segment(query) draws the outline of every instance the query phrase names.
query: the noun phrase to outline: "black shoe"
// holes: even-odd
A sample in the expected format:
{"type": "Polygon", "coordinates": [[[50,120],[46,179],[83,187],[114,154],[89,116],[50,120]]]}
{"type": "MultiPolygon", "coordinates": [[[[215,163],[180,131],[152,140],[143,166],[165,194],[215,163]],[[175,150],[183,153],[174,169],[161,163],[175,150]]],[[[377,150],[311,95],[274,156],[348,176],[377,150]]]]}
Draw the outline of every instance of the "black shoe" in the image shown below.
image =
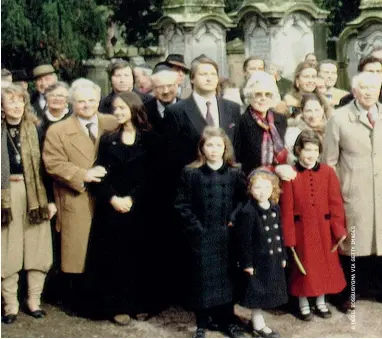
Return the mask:
{"type": "Polygon", "coordinates": [[[234,324],[229,324],[225,332],[231,338],[243,338],[245,337],[243,333],[239,327],[238,325],[234,324]]]}
{"type": "Polygon", "coordinates": [[[195,338],[205,338],[205,329],[203,328],[197,328],[194,336],[192,337],[195,338]]]}
{"type": "Polygon", "coordinates": [[[301,320],[306,321],[310,321],[313,319],[313,315],[310,310],[309,313],[305,314],[301,313],[301,311],[299,311],[298,318],[301,320]]]}
{"type": "Polygon", "coordinates": [[[353,310],[355,310],[355,303],[349,302],[351,301],[347,301],[341,304],[337,307],[339,311],[346,314],[353,310]]]}
{"type": "Polygon", "coordinates": [[[262,330],[253,330],[253,337],[268,338],[279,338],[280,336],[280,334],[278,332],[272,331],[269,333],[267,333],[262,330]]]}
{"type": "Polygon", "coordinates": [[[40,309],[41,310],[31,311],[30,310],[29,314],[36,319],[41,319],[45,317],[46,316],[46,312],[44,310],[40,309]]]}
{"type": "Polygon", "coordinates": [[[315,309],[315,314],[320,317],[326,319],[331,318],[332,314],[330,310],[328,309],[325,311],[323,311],[317,307],[315,309]]]}
{"type": "Polygon", "coordinates": [[[7,314],[9,315],[4,315],[2,320],[4,324],[11,324],[16,321],[17,317],[17,314],[7,314]]]}

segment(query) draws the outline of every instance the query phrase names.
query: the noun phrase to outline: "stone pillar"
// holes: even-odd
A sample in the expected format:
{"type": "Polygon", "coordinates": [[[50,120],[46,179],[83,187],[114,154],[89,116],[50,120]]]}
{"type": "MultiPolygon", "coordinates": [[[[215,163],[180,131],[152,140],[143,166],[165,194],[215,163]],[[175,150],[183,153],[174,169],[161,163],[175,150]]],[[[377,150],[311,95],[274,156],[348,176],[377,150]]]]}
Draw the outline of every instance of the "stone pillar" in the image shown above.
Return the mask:
{"type": "Polygon", "coordinates": [[[340,70],[338,83],[340,87],[350,89],[351,79],[356,73],[359,61],[362,57],[369,55],[374,48],[382,47],[382,1],[378,0],[362,0],[360,6],[361,13],[360,13],[359,17],[347,24],[345,30],[340,34],[337,46],[337,54],[340,65],[340,70]]]}
{"type": "Polygon", "coordinates": [[[324,21],[329,13],[320,9],[310,0],[291,1],[287,0],[270,0],[266,1],[250,0],[244,0],[243,4],[234,17],[237,23],[243,27],[244,31],[245,56],[258,56],[267,62],[271,62],[279,65],[283,67],[283,76],[292,79],[296,65],[302,61],[307,53],[316,52],[316,46],[320,55],[324,55],[323,46],[326,46],[326,38],[325,34],[317,35],[318,29],[315,25],[324,21]],[[319,42],[314,42],[319,39],[319,42]]]}
{"type": "Polygon", "coordinates": [[[92,51],[94,58],[87,60],[83,60],[83,64],[87,69],[87,78],[88,78],[97,84],[101,87],[101,93],[103,96],[108,94],[110,91],[110,85],[107,72],[107,68],[110,62],[103,58],[106,53],[100,42],[97,42],[95,46],[92,51]]]}
{"type": "Polygon", "coordinates": [[[161,32],[161,41],[165,48],[165,55],[172,54],[184,54],[185,62],[188,66],[193,59],[201,54],[204,54],[213,59],[218,63],[220,70],[220,75],[227,77],[228,73],[226,51],[226,29],[233,26],[232,20],[228,17],[224,11],[224,0],[185,0],[181,2],[174,0],[165,0],[163,7],[163,15],[154,26],[161,32]]]}

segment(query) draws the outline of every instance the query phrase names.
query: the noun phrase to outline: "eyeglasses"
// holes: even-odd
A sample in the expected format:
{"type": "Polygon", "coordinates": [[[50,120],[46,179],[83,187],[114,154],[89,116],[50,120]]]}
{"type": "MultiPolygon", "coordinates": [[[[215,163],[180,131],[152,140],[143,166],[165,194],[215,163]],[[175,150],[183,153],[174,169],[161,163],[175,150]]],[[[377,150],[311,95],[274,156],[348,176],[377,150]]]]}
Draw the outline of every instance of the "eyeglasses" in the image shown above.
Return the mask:
{"type": "Polygon", "coordinates": [[[68,96],[63,94],[47,94],[47,97],[52,98],[64,99],[68,98],[68,96]]]}
{"type": "Polygon", "coordinates": [[[174,88],[175,86],[175,84],[166,84],[168,85],[163,85],[155,86],[155,89],[159,91],[165,91],[163,90],[167,89],[169,90],[174,88]]]}
{"type": "Polygon", "coordinates": [[[273,97],[273,93],[271,92],[255,92],[254,95],[255,98],[260,98],[262,97],[271,98],[273,97]]]}

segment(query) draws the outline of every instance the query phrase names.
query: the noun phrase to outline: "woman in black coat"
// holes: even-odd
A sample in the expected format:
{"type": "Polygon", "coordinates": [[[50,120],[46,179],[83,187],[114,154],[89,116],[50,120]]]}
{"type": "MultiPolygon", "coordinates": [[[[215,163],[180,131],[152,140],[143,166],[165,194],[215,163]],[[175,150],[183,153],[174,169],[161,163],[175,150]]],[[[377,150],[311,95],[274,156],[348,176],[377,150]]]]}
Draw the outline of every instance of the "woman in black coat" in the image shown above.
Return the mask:
{"type": "Polygon", "coordinates": [[[233,153],[232,146],[227,136],[221,128],[207,127],[204,131],[199,146],[199,160],[193,163],[184,169],[182,175],[175,206],[183,221],[183,229],[189,245],[190,257],[190,265],[186,265],[190,273],[191,285],[190,302],[196,313],[197,329],[195,337],[204,337],[209,315],[218,323],[232,338],[240,335],[234,325],[233,310],[233,271],[235,267],[235,261],[233,256],[232,231],[236,212],[246,196],[244,175],[233,161],[233,153]],[[215,148],[214,159],[209,156],[209,147],[215,148]]]}
{"type": "Polygon", "coordinates": [[[272,110],[275,85],[273,77],[264,73],[263,77],[259,78],[259,81],[253,84],[253,87],[245,89],[249,96],[250,104],[242,116],[239,123],[239,141],[236,150],[236,158],[242,165],[243,171],[247,175],[254,169],[261,166],[267,167],[271,170],[276,172],[283,180],[292,180],[296,175],[291,166],[286,165],[288,152],[284,145],[284,141],[287,125],[287,120],[285,116],[272,110]]]}
{"type": "MultiPolygon", "coordinates": [[[[96,200],[95,209],[89,243],[86,268],[86,275],[89,280],[89,308],[93,317],[113,320],[120,325],[128,324],[130,317],[137,312],[137,271],[140,258],[140,252],[144,244],[143,235],[143,230],[151,186],[156,148],[156,136],[151,132],[142,103],[138,95],[132,92],[125,92],[117,95],[113,102],[114,113],[120,125],[117,131],[101,137],[96,165],[105,167],[107,173],[100,183],[92,184],[90,188],[96,200]]],[[[149,264],[145,262],[146,270],[149,264]]]]}

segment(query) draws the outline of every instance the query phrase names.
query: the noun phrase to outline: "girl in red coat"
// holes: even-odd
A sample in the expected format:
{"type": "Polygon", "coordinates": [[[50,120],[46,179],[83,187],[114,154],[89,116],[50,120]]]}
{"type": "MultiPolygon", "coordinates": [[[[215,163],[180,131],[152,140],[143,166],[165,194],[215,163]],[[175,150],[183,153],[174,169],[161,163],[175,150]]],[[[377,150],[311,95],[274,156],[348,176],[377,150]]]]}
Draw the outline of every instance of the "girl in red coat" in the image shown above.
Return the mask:
{"type": "Polygon", "coordinates": [[[291,263],[289,290],[290,294],[299,298],[300,319],[307,321],[313,319],[307,297],[316,297],[315,313],[322,318],[329,318],[331,313],[325,302],[325,294],[333,294],[341,292],[346,285],[337,250],[338,246],[345,240],[346,236],[344,208],[338,180],[334,171],[331,167],[317,162],[322,148],[319,136],[313,131],[305,130],[298,137],[294,146],[294,154],[298,157],[295,167],[298,174],[295,180],[288,182],[283,182],[283,193],[280,201],[284,240],[285,246],[291,248],[294,253],[294,259],[291,263]]]}

